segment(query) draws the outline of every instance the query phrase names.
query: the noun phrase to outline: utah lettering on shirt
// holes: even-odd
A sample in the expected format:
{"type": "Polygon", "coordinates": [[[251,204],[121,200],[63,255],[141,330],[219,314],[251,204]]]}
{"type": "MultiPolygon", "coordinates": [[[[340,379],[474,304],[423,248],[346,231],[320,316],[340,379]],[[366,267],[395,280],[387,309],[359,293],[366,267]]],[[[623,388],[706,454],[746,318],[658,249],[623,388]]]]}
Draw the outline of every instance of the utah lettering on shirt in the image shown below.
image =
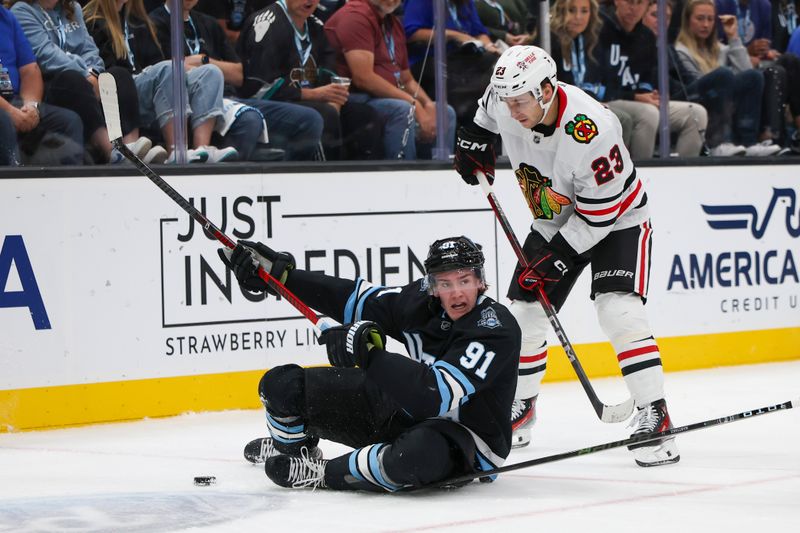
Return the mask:
{"type": "Polygon", "coordinates": [[[609,59],[611,67],[619,65],[617,73],[621,80],[621,87],[627,87],[629,86],[634,87],[638,84],[639,74],[632,73],[629,64],[628,66],[629,56],[621,54],[621,46],[618,44],[612,44],[610,50],[610,55],[609,59]]]}

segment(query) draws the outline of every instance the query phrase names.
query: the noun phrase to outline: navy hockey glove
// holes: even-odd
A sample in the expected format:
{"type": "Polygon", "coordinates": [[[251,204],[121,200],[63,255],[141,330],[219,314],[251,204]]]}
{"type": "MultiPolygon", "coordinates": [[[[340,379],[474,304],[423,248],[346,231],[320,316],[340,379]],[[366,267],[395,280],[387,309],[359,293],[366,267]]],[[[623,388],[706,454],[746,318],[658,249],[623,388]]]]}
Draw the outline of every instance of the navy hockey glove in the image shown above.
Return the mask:
{"type": "Polygon", "coordinates": [[[454,161],[454,167],[466,183],[472,185],[478,185],[476,173],[481,170],[486,176],[488,181],[491,185],[494,180],[496,157],[494,143],[497,135],[474,124],[471,128],[463,127],[458,128],[454,161]]]}
{"type": "Polygon", "coordinates": [[[321,334],[319,340],[326,345],[330,364],[335,367],[351,368],[355,365],[365,369],[369,351],[373,348],[383,349],[386,343],[386,338],[382,329],[377,323],[370,321],[361,321],[353,323],[329,328],[321,334]]]}
{"type": "Polygon", "coordinates": [[[544,284],[557,283],[566,274],[574,268],[574,264],[571,258],[577,254],[559,233],[555,235],[551,242],[538,249],[528,263],[527,268],[523,269],[518,278],[518,282],[522,289],[529,291],[534,290],[535,285],[540,282],[544,284]]]}
{"type": "Polygon", "coordinates": [[[295,260],[291,254],[284,252],[277,252],[260,242],[240,241],[228,258],[226,249],[219,249],[218,253],[223,262],[232,270],[240,285],[251,292],[262,292],[266,291],[277,296],[276,292],[262,279],[258,275],[258,268],[259,264],[273,277],[282,283],[286,282],[289,272],[295,268],[295,260]]]}

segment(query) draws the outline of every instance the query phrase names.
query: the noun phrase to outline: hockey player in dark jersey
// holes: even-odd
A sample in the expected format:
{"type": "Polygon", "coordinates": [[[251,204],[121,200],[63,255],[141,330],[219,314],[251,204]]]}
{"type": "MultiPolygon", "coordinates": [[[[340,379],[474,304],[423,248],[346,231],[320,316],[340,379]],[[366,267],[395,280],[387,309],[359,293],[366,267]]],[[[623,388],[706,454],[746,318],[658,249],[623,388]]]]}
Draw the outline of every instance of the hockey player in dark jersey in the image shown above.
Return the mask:
{"type": "Polygon", "coordinates": [[[325,330],[319,340],[326,345],[331,368],[304,368],[293,364],[276,367],[265,373],[259,384],[259,393],[266,410],[270,437],[256,439],[245,447],[245,457],[253,463],[264,462],[268,478],[284,487],[323,487],[342,490],[392,491],[422,486],[463,474],[486,470],[502,465],[511,448],[511,425],[508,417],[516,386],[521,334],[515,319],[504,306],[485,295],[484,256],[479,246],[464,236],[434,241],[425,262],[426,277],[402,287],[377,287],[362,279],[352,281],[297,269],[290,255],[276,252],[261,243],[240,242],[228,261],[242,287],[259,292],[272,290],[257,276],[257,262],[309,306],[345,324],[325,330]],[[326,461],[317,446],[320,437],[356,448],[353,452],[326,461]],[[386,351],[386,335],[404,343],[409,356],[386,351]]]}
{"type": "MultiPolygon", "coordinates": [[[[664,379],[659,350],[644,310],[648,287],[652,233],[645,189],[623,142],[620,123],[613,113],[575,86],[557,82],[555,61],[542,49],[532,46],[514,46],[505,51],[496,63],[491,82],[481,100],[472,125],[459,129],[454,167],[468,184],[477,185],[476,172],[482,171],[490,181],[494,179],[494,142],[499,134],[534,219],[523,249],[530,264],[518,264],[509,288],[510,309],[524,331],[517,392],[512,415],[515,447],[529,443],[536,401],[547,360],[546,334],[550,324],[530,282],[539,279],[553,305],[559,310],[583,269],[591,264],[591,294],[601,327],[614,347],[622,374],[638,408],[633,421],[634,435],[663,430],[672,426],[664,398],[664,379]]],[[[674,438],[638,446],[633,451],[638,465],[651,466],[677,462],[680,458],[674,438]]]]}

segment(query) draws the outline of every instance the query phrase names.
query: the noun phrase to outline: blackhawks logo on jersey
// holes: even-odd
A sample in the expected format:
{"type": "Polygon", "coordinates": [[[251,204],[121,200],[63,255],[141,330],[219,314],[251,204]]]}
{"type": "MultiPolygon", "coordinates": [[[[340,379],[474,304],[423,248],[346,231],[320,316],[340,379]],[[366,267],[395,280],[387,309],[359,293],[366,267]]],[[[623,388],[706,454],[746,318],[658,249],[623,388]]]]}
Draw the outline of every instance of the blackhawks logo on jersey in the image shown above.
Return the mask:
{"type": "Polygon", "coordinates": [[[563,206],[571,204],[570,199],[552,189],[552,179],[543,176],[535,167],[522,163],[519,169],[515,171],[518,182],[524,196],[535,219],[543,218],[552,221],[554,214],[560,214],[563,206]]]}
{"type": "Polygon", "coordinates": [[[583,114],[577,114],[574,119],[574,121],[569,121],[565,126],[565,130],[568,135],[571,135],[574,140],[583,144],[588,144],[592,139],[598,135],[598,128],[594,121],[583,114]]]}

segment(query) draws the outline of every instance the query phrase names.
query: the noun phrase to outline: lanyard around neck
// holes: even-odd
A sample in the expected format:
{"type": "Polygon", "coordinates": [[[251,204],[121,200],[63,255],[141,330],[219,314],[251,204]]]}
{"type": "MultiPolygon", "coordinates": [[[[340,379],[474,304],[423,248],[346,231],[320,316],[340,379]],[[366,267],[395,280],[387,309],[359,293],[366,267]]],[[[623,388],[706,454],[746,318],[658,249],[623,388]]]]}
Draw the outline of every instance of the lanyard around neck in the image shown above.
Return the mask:
{"type": "Polygon", "coordinates": [[[50,22],[53,28],[57,35],[59,48],[63,50],[66,44],[66,32],[63,26],[63,23],[60,17],[58,17],[58,24],[54,21],[51,15],[39,4],[36,4],[42,12],[47,18],[50,22]]]}
{"type": "Polygon", "coordinates": [[[798,21],[795,5],[791,2],[787,2],[786,13],[779,13],[779,18],[783,18],[786,26],[788,35],[791,36],[797,27],[798,21]]]}
{"type": "Polygon", "coordinates": [[[391,21],[387,17],[381,24],[384,40],[390,60],[393,66],[396,67],[393,73],[395,80],[397,86],[401,88],[402,85],[400,81],[401,70],[396,60],[396,54],[395,43],[392,31],[391,21]],[[387,22],[389,26],[387,30],[387,22]]]}
{"type": "Polygon", "coordinates": [[[309,35],[307,21],[304,22],[302,33],[297,29],[290,15],[289,15],[285,0],[278,0],[277,2],[283,10],[288,21],[294,32],[294,38],[295,44],[300,60],[300,66],[304,66],[310,57],[312,47],[309,35]]]}
{"type": "Polygon", "coordinates": [[[581,33],[571,42],[571,72],[572,70],[575,85],[580,87],[582,85],[586,70],[584,47],[583,37],[581,33]]]}
{"type": "MultiPolygon", "coordinates": [[[[193,33],[194,37],[191,43],[187,37],[184,30],[184,40],[186,44],[189,51],[189,55],[195,55],[199,53],[201,48],[200,37],[196,27],[195,26],[190,13],[188,16],[188,21],[193,33]]],[[[165,3],[163,7],[167,12],[167,13],[171,15],[171,13],[168,5],[165,3]]]]}
{"type": "Polygon", "coordinates": [[[200,37],[196,27],[193,22],[191,15],[189,15],[188,20],[190,26],[192,30],[194,36],[191,42],[185,35],[185,41],[189,50],[190,55],[195,55],[200,53],[201,48],[200,37]]]}
{"type": "Polygon", "coordinates": [[[461,22],[458,17],[458,12],[457,7],[451,2],[453,1],[448,1],[447,5],[450,16],[453,21],[459,30],[463,30],[463,26],[461,22]]]}
{"type": "Polygon", "coordinates": [[[741,8],[737,1],[736,7],[737,9],[737,18],[739,22],[738,29],[739,34],[742,41],[744,43],[746,35],[747,28],[750,24],[749,6],[742,11],[741,8]]]}
{"type": "Polygon", "coordinates": [[[128,61],[134,73],[136,70],[134,53],[131,47],[129,42],[130,36],[127,17],[123,19],[124,29],[124,39],[127,55],[128,61]]]}

